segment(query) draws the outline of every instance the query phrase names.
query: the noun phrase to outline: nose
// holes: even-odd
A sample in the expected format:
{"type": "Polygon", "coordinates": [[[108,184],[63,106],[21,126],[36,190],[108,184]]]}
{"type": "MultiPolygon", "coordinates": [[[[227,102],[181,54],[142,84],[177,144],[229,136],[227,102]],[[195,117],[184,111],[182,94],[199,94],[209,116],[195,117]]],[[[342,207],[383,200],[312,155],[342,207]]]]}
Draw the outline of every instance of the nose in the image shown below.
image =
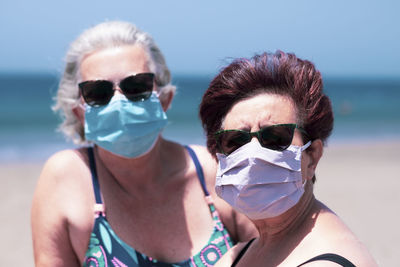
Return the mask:
{"type": "Polygon", "coordinates": [[[258,132],[250,132],[251,139],[250,142],[259,142],[258,132]]]}
{"type": "Polygon", "coordinates": [[[261,146],[261,143],[257,136],[252,136],[251,141],[250,139],[250,143],[258,142],[261,146]]]}
{"type": "Polygon", "coordinates": [[[115,86],[114,93],[114,95],[121,94],[123,94],[122,90],[119,86],[115,86]]]}

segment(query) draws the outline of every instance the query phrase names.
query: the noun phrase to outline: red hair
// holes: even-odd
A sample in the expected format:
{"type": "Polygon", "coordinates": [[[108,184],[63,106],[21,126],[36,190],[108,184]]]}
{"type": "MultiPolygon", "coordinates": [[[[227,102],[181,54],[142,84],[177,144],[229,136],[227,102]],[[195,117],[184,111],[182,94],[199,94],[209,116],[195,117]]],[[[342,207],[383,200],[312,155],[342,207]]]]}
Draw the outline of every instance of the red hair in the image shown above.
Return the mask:
{"type": "Polygon", "coordinates": [[[269,93],[287,96],[291,98],[297,109],[298,113],[298,124],[304,128],[311,140],[320,139],[325,143],[333,128],[333,115],[331,103],[328,97],[323,92],[323,84],[321,74],[310,61],[299,59],[293,54],[278,51],[275,53],[264,53],[260,55],[256,55],[250,59],[236,59],[219,73],[211,82],[203,97],[200,107],[200,116],[202,124],[207,136],[207,148],[214,156],[217,151],[216,142],[214,137],[214,133],[221,129],[222,122],[228,112],[235,103],[261,93],[269,93]]]}

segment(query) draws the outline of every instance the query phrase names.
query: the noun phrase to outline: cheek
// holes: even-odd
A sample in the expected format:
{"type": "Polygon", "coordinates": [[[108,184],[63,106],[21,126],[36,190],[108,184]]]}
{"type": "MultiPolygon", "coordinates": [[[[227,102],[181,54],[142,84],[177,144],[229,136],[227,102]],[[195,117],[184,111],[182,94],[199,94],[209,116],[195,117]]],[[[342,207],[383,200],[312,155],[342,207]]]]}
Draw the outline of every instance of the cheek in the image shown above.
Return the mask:
{"type": "Polygon", "coordinates": [[[302,154],[301,165],[301,171],[303,179],[303,180],[308,179],[309,179],[309,172],[308,168],[309,164],[309,157],[307,153],[303,152],[302,154]]]}

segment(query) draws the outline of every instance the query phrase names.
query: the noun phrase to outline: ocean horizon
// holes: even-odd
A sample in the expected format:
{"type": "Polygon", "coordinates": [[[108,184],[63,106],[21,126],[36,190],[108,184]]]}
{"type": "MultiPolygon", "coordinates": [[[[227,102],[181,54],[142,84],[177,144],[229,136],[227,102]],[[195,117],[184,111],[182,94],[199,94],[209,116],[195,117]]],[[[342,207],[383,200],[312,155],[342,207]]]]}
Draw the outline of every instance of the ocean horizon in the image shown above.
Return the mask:
{"type": "MultiPolygon", "coordinates": [[[[63,149],[76,147],[71,141],[67,141],[57,129],[60,119],[52,110],[53,100],[57,90],[59,75],[52,73],[0,73],[1,90],[4,94],[0,101],[0,163],[27,162],[43,162],[52,154],[63,149]]],[[[324,92],[331,98],[334,111],[335,119],[334,129],[327,145],[343,143],[362,143],[400,141],[400,78],[388,77],[328,77],[324,79],[324,92]]],[[[214,75],[206,75],[178,74],[173,77],[173,84],[177,86],[177,93],[167,114],[169,123],[163,133],[166,138],[182,144],[205,144],[205,138],[198,115],[198,109],[202,96],[214,75]]]]}

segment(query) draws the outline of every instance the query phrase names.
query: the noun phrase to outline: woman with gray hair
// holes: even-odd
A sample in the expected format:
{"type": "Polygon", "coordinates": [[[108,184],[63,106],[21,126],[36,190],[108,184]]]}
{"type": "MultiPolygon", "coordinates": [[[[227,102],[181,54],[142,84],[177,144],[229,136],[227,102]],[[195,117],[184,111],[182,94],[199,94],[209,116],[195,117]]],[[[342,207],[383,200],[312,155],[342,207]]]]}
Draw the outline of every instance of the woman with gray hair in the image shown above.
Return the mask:
{"type": "Polygon", "coordinates": [[[64,119],[60,129],[82,148],[58,152],[46,162],[37,185],[32,206],[32,227],[35,261],[37,266],[211,266],[236,242],[248,240],[255,235],[255,229],[246,217],[237,213],[221,200],[215,197],[214,184],[216,164],[206,149],[200,146],[184,146],[164,139],[161,134],[168,121],[165,112],[169,108],[175,91],[164,57],[152,38],[128,22],[104,22],[85,31],[71,45],[66,57],[66,68],[60,83],[54,109],[60,112],[64,119]]]}

